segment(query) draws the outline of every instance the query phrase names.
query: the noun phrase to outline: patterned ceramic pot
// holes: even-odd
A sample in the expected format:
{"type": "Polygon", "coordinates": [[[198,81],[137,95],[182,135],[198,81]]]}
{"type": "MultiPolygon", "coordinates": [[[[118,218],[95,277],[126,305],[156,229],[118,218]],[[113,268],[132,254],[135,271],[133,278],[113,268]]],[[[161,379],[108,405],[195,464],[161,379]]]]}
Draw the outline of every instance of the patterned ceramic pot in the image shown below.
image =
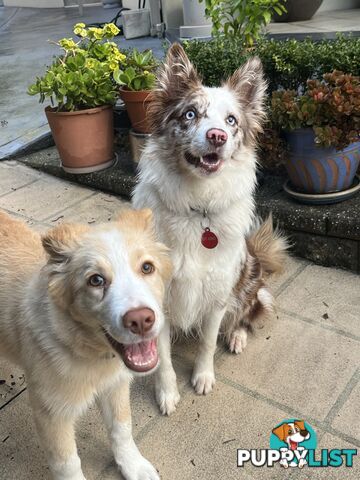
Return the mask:
{"type": "Polygon", "coordinates": [[[308,129],[300,129],[285,133],[286,140],[290,148],[290,152],[285,166],[288,174],[293,185],[302,192],[311,193],[325,193],[341,191],[348,189],[352,184],[359,165],[360,157],[360,142],[353,143],[340,152],[333,148],[323,148],[316,146],[314,139],[314,132],[310,127],[308,129]]]}

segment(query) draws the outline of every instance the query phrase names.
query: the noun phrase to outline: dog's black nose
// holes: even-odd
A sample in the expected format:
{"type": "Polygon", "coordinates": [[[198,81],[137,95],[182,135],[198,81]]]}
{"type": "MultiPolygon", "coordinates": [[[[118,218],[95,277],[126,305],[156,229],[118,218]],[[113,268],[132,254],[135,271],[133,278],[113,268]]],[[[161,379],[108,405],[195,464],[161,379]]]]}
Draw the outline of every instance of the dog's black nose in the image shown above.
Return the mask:
{"type": "Polygon", "coordinates": [[[206,136],[207,140],[213,145],[217,147],[224,145],[227,140],[227,134],[224,130],[215,128],[214,128],[207,130],[206,136]]]}
{"type": "Polygon", "coordinates": [[[303,437],[306,437],[309,433],[306,429],[305,430],[301,430],[300,433],[303,437]]]}
{"type": "Polygon", "coordinates": [[[129,329],[132,333],[144,336],[148,332],[150,331],[155,321],[155,314],[151,309],[147,308],[138,308],[140,309],[129,310],[123,317],[123,324],[125,328],[129,329]]]}

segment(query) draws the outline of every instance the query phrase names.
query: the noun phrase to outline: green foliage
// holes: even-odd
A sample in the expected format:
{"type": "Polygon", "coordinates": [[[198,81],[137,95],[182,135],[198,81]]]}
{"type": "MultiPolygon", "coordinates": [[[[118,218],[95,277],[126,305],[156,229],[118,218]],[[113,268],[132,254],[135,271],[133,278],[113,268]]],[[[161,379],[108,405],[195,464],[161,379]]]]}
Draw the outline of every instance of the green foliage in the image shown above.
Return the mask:
{"type": "Polygon", "coordinates": [[[115,24],[108,24],[101,28],[91,27],[85,29],[85,24],[79,23],[74,26],[74,33],[81,38],[77,43],[71,38],[60,39],[56,44],[65,52],[56,58],[52,64],[47,70],[44,76],[37,78],[35,83],[29,86],[27,94],[40,96],[40,103],[44,102],[46,98],[50,98],[52,105],[57,104],[57,111],[71,111],[89,108],[114,103],[117,97],[117,93],[114,87],[113,72],[126,60],[126,56],[120,51],[115,43],[110,41],[119,31],[115,24]]]}
{"type": "Polygon", "coordinates": [[[243,64],[249,56],[258,55],[262,61],[270,92],[279,88],[292,89],[305,88],[307,79],[312,78],[321,79],[324,73],[338,70],[360,76],[360,38],[347,37],[340,35],[334,41],[327,40],[316,42],[309,39],[301,41],[294,40],[278,41],[261,39],[252,49],[245,49],[241,39],[219,37],[206,42],[197,40],[184,42],[184,47],[190,59],[194,64],[208,86],[217,86],[243,64]]]}
{"type": "Polygon", "coordinates": [[[284,0],[205,0],[205,15],[212,20],[212,32],[215,37],[222,33],[229,38],[241,38],[243,43],[247,46],[252,46],[255,41],[259,39],[265,26],[270,22],[272,17],[275,12],[280,15],[287,10],[283,4],[284,0]]]}
{"type": "Polygon", "coordinates": [[[223,37],[216,37],[209,41],[193,40],[184,42],[183,46],[189,58],[203,79],[204,83],[209,86],[219,86],[225,80],[240,66],[245,62],[249,54],[243,47],[243,42],[239,39],[231,39],[223,37]]]}
{"type": "Polygon", "coordinates": [[[270,92],[279,88],[292,89],[305,88],[307,80],[312,78],[317,79],[321,79],[324,74],[334,70],[338,70],[355,75],[360,75],[360,38],[355,38],[339,34],[335,40],[326,40],[315,42],[310,39],[306,39],[302,41],[291,39],[285,41],[267,40],[260,40],[256,47],[256,54],[261,58],[268,81],[270,92]]]}
{"type": "Polygon", "coordinates": [[[320,146],[341,149],[353,142],[360,140],[360,76],[347,75],[339,71],[334,71],[323,76],[323,80],[308,80],[305,92],[301,95],[294,90],[284,90],[273,92],[271,101],[270,116],[272,124],[275,128],[286,130],[292,130],[300,128],[312,127],[315,133],[315,142],[320,146]]]}
{"type": "Polygon", "coordinates": [[[122,64],[122,68],[116,68],[114,72],[114,81],[126,89],[135,91],[150,90],[154,87],[156,78],[155,74],[153,72],[158,65],[158,63],[151,50],[147,50],[141,53],[135,49],[128,53],[126,61],[122,64]]]}

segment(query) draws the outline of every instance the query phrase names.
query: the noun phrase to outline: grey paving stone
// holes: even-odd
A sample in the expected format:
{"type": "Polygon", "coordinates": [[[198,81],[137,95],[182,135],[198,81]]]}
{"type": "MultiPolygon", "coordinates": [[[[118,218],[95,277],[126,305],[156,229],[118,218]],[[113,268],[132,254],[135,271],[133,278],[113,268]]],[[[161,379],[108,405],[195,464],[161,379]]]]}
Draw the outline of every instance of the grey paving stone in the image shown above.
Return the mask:
{"type": "Polygon", "coordinates": [[[103,193],[99,193],[82,201],[75,206],[64,210],[61,214],[61,219],[58,215],[54,215],[54,218],[49,218],[47,222],[53,225],[65,222],[93,223],[106,222],[114,218],[120,211],[120,210],[131,206],[129,202],[119,197],[103,193]]]}
{"type": "MultiPolygon", "coordinates": [[[[49,479],[48,467],[38,441],[33,423],[31,410],[29,406],[26,391],[0,410],[0,480],[30,480],[49,479]]],[[[94,405],[86,413],[78,423],[76,431],[79,454],[87,480],[94,480],[113,460],[112,454],[106,432],[98,408],[94,405]]],[[[131,391],[131,404],[134,438],[150,424],[161,418],[154,396],[154,376],[135,378],[131,391]]],[[[179,384],[181,391],[188,380],[188,373],[182,365],[178,365],[175,361],[179,384]]],[[[17,372],[1,358],[0,367],[0,372],[17,372]]],[[[115,478],[121,479],[119,473],[115,478]]]]}
{"type": "MultiPolygon", "coordinates": [[[[285,413],[278,409],[271,407],[260,401],[243,394],[224,384],[218,383],[217,388],[207,397],[197,396],[190,391],[177,410],[169,419],[163,418],[144,438],[140,444],[141,451],[159,468],[162,480],[189,480],[253,478],[258,478],[260,470],[247,465],[242,471],[236,467],[237,448],[269,448],[270,433],[276,424],[286,417],[285,413]]],[[[288,478],[277,468],[277,478],[282,479],[288,478]]],[[[109,473],[100,478],[111,480],[117,478],[109,473]]]]}
{"type": "Polygon", "coordinates": [[[42,221],[69,206],[78,202],[83,199],[92,195],[93,191],[49,176],[45,176],[35,183],[30,185],[23,189],[15,191],[3,197],[0,197],[0,207],[31,218],[37,221],[42,221]]]}
{"type": "Polygon", "coordinates": [[[248,345],[243,354],[236,356],[226,353],[219,361],[216,370],[228,379],[284,405],[297,412],[301,412],[303,416],[323,420],[344,388],[357,367],[359,358],[358,351],[358,342],[324,329],[318,326],[294,319],[284,314],[279,314],[277,319],[265,323],[263,328],[256,331],[255,338],[250,338],[248,345]]]}
{"type": "Polygon", "coordinates": [[[359,417],[360,395],[360,384],[357,384],[340,410],[333,421],[332,426],[343,433],[344,433],[359,440],[360,444],[360,424],[359,417]]]}
{"type": "Polygon", "coordinates": [[[42,177],[42,174],[31,169],[23,166],[14,162],[0,162],[0,196],[17,190],[19,188],[42,177]]]}
{"type": "Polygon", "coordinates": [[[360,276],[356,274],[335,269],[312,265],[308,265],[300,274],[282,293],[277,300],[279,306],[285,309],[302,315],[317,321],[322,324],[342,329],[355,335],[360,336],[359,322],[360,316],[360,276]]]}
{"type": "Polygon", "coordinates": [[[281,275],[271,277],[267,282],[273,293],[273,294],[277,295],[290,283],[291,283],[296,276],[306,266],[309,262],[303,259],[291,256],[288,256],[283,267],[283,271],[281,275]]]}
{"type": "MultiPolygon", "coordinates": [[[[25,377],[24,376],[22,370],[13,364],[2,358],[0,360],[0,408],[2,407],[26,387],[25,377]]],[[[1,437],[0,440],[1,443],[1,437]]]]}

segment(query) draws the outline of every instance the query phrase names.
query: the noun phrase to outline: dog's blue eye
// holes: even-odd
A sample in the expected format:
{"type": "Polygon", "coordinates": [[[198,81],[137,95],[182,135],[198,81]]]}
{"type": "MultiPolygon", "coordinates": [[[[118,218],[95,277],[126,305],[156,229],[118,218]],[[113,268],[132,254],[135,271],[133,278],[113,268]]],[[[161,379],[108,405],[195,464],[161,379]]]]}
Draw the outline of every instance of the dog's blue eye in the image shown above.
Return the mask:
{"type": "Polygon", "coordinates": [[[231,115],[227,117],[227,123],[232,126],[236,124],[236,120],[234,116],[231,115]]]}
{"type": "Polygon", "coordinates": [[[188,120],[193,120],[196,116],[196,115],[195,111],[191,109],[192,110],[188,110],[185,114],[185,118],[188,120]]]}
{"type": "Polygon", "coordinates": [[[106,282],[106,280],[101,275],[95,274],[90,277],[88,281],[89,285],[93,287],[101,287],[105,286],[106,282]]]}

